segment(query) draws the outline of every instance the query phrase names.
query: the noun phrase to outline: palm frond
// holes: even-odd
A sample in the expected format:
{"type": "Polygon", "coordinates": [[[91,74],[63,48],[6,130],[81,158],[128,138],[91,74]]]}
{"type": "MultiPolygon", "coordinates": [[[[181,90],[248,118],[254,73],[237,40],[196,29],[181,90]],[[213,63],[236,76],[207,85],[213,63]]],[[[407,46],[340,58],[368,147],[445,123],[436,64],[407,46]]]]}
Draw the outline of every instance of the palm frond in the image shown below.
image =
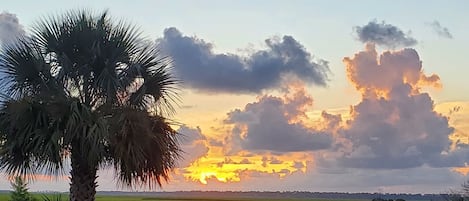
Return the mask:
{"type": "Polygon", "coordinates": [[[52,17],[44,20],[36,26],[35,32],[35,37],[38,41],[44,53],[50,57],[49,59],[59,80],[71,91],[77,91],[84,103],[92,104],[114,103],[118,101],[118,90],[123,91],[121,80],[118,76],[123,67],[129,65],[130,58],[139,51],[137,41],[140,37],[140,31],[135,27],[122,21],[116,24],[111,22],[106,11],[96,16],[91,15],[85,10],[71,12],[59,17],[52,17]]]}
{"type": "Polygon", "coordinates": [[[81,103],[75,100],[68,105],[67,111],[64,115],[63,123],[65,135],[63,140],[64,144],[71,145],[74,143],[78,143],[81,148],[79,151],[81,156],[86,156],[88,161],[93,164],[99,164],[103,160],[106,155],[105,139],[108,139],[108,130],[107,121],[99,113],[91,111],[92,109],[81,103]]]}
{"type": "Polygon", "coordinates": [[[57,84],[51,74],[50,66],[46,62],[38,47],[30,42],[28,38],[24,37],[19,39],[16,45],[8,46],[2,50],[0,58],[0,75],[4,79],[1,79],[0,84],[1,89],[7,94],[13,97],[20,95],[30,95],[43,93],[44,94],[55,94],[60,95],[62,94],[57,85],[57,84]]]}
{"type": "Polygon", "coordinates": [[[171,128],[164,118],[152,116],[146,111],[132,108],[119,109],[115,114],[112,127],[113,133],[110,137],[109,144],[113,162],[116,169],[118,179],[125,184],[131,186],[146,184],[151,188],[157,184],[161,186],[162,182],[168,179],[171,169],[175,167],[175,162],[180,156],[180,151],[177,140],[177,132],[171,128]]]}
{"type": "Polygon", "coordinates": [[[173,105],[177,105],[180,102],[178,94],[178,86],[180,81],[176,79],[170,74],[171,70],[171,59],[164,57],[158,57],[159,53],[154,44],[143,46],[140,52],[134,59],[134,64],[130,66],[127,70],[128,77],[135,77],[133,84],[137,89],[130,93],[128,101],[128,105],[136,106],[141,108],[152,109],[161,115],[163,114],[170,115],[174,114],[175,110],[173,105]]]}
{"type": "Polygon", "coordinates": [[[10,173],[27,175],[42,170],[58,174],[63,167],[62,162],[64,158],[61,141],[62,133],[58,127],[58,122],[48,111],[47,106],[42,103],[30,98],[24,98],[18,101],[12,100],[3,103],[0,109],[0,127],[3,141],[2,139],[0,158],[1,167],[10,173]]]}

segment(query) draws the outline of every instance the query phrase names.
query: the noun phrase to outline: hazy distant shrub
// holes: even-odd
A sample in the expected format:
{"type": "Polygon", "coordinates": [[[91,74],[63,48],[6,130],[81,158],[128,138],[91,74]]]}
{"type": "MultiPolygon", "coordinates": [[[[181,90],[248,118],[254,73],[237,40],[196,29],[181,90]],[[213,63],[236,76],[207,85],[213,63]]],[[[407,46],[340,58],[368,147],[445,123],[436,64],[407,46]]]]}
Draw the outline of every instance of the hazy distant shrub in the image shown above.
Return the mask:
{"type": "Polygon", "coordinates": [[[27,184],[20,176],[17,176],[11,184],[13,191],[12,191],[10,196],[11,200],[9,201],[36,201],[36,199],[32,197],[28,191],[27,184]]]}
{"type": "Polygon", "coordinates": [[[446,201],[469,201],[469,181],[465,181],[461,186],[461,189],[459,190],[450,190],[449,193],[441,195],[446,201]]]}

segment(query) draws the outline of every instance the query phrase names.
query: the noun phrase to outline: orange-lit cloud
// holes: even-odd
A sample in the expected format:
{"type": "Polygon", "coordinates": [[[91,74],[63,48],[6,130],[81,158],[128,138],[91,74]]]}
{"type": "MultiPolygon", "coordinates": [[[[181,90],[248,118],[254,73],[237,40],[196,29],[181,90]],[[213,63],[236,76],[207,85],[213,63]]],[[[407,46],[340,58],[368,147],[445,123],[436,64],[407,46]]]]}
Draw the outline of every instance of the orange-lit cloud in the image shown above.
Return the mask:
{"type": "Polygon", "coordinates": [[[397,90],[400,84],[410,88],[410,95],[415,95],[420,93],[420,88],[426,86],[441,87],[440,79],[438,75],[435,74],[428,76],[423,73],[422,64],[416,51],[409,48],[396,51],[387,51],[379,55],[375,48],[375,44],[369,43],[365,45],[365,50],[355,54],[353,58],[345,57],[343,61],[346,67],[347,76],[349,80],[363,96],[363,98],[388,98],[393,90],[397,90]]]}
{"type": "MultiPolygon", "coordinates": [[[[332,144],[332,133],[325,132],[339,122],[334,115],[322,113],[324,120],[320,120],[318,124],[311,124],[312,120],[306,113],[312,109],[313,100],[306,91],[305,86],[302,82],[291,82],[282,89],[283,96],[276,96],[264,95],[259,97],[257,101],[246,105],[244,109],[237,109],[230,112],[221,126],[227,128],[218,130],[221,132],[226,131],[227,136],[223,139],[215,139],[214,136],[196,139],[204,139],[208,149],[207,153],[197,159],[186,166],[182,166],[177,170],[177,174],[182,174],[186,179],[204,184],[213,180],[220,182],[236,182],[254,177],[273,177],[283,178],[296,172],[306,172],[307,164],[311,164],[314,160],[312,151],[327,148],[332,144]],[[272,141],[267,138],[281,138],[286,139],[272,141]]],[[[202,131],[198,130],[191,135],[200,135],[202,131]]],[[[183,128],[188,134],[187,128],[183,128]]]]}
{"type": "Polygon", "coordinates": [[[448,123],[448,118],[435,111],[433,101],[428,93],[422,92],[421,87],[428,86],[441,87],[440,78],[436,75],[427,76],[423,72],[422,63],[417,52],[413,49],[408,48],[396,51],[386,51],[380,54],[376,50],[374,44],[366,44],[365,49],[351,57],[344,58],[348,79],[362,95],[362,100],[357,104],[351,107],[350,113],[351,117],[340,132],[341,139],[337,140],[341,155],[337,160],[339,165],[344,167],[382,169],[393,169],[419,167],[425,164],[439,167],[443,166],[450,167],[460,163],[466,159],[459,157],[460,153],[442,154],[450,151],[450,136],[454,130],[448,123]]]}
{"type": "Polygon", "coordinates": [[[242,179],[247,179],[250,177],[266,176],[271,175],[282,178],[298,171],[305,173],[307,161],[312,161],[312,156],[305,153],[292,153],[279,155],[275,155],[270,153],[256,154],[245,152],[241,152],[236,155],[229,156],[225,156],[220,148],[215,149],[206,156],[208,157],[203,157],[180,172],[188,179],[194,181],[198,181],[203,184],[206,184],[209,178],[214,178],[221,182],[238,182],[242,179]]]}
{"type": "Polygon", "coordinates": [[[462,167],[458,167],[452,168],[453,171],[465,176],[467,176],[469,173],[469,167],[466,165],[462,167]]]}
{"type": "Polygon", "coordinates": [[[452,141],[452,149],[456,149],[459,144],[469,144],[469,102],[454,101],[456,102],[446,102],[436,105],[435,110],[449,117],[449,123],[454,126],[455,129],[452,135],[449,136],[452,141]]]}
{"type": "MultiPolygon", "coordinates": [[[[452,135],[449,136],[451,143],[451,150],[461,149],[460,145],[464,147],[469,144],[469,102],[459,102],[447,102],[436,105],[435,109],[443,114],[447,115],[449,118],[449,122],[455,129],[452,135]]],[[[456,167],[452,168],[453,171],[465,176],[467,176],[469,172],[469,167],[466,162],[463,166],[456,167]]]]}

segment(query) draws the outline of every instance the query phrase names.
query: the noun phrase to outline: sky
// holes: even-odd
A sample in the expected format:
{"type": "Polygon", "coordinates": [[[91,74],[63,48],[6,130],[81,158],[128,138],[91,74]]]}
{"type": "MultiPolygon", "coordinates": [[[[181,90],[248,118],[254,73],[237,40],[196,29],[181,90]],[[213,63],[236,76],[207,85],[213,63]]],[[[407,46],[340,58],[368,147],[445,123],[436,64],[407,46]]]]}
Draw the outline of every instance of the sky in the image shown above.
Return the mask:
{"type": "MultiPolygon", "coordinates": [[[[469,156],[469,91],[467,49],[469,30],[469,15],[465,10],[467,2],[463,1],[298,1],[123,1],[61,1],[43,0],[40,5],[11,0],[2,2],[0,10],[0,41],[7,44],[14,36],[30,33],[30,28],[41,18],[62,13],[71,9],[84,8],[100,11],[108,10],[113,19],[126,21],[137,25],[148,39],[156,42],[162,53],[173,58],[173,74],[182,81],[180,106],[172,119],[180,123],[181,146],[186,153],[171,176],[171,180],[156,191],[195,190],[290,191],[443,193],[467,180],[469,156]]],[[[39,175],[31,185],[31,191],[51,190],[68,191],[68,175],[53,178],[39,175]]],[[[99,174],[97,190],[115,190],[138,191],[147,190],[143,186],[130,189],[117,185],[112,170],[102,169],[99,174]]],[[[8,180],[0,179],[0,189],[10,189],[8,180]]]]}

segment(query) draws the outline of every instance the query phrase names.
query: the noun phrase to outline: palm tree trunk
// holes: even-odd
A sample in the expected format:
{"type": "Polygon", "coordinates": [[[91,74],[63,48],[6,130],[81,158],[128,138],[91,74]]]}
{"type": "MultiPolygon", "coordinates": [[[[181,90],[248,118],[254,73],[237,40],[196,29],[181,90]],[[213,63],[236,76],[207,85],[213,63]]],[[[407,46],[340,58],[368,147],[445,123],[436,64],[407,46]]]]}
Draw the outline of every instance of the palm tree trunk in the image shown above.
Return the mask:
{"type": "Polygon", "coordinates": [[[97,185],[96,181],[97,175],[96,176],[97,169],[96,165],[89,164],[86,156],[82,156],[79,151],[75,151],[77,147],[72,148],[71,159],[71,168],[72,166],[70,181],[71,179],[70,188],[70,201],[94,201],[95,199],[96,189],[97,185]]]}

